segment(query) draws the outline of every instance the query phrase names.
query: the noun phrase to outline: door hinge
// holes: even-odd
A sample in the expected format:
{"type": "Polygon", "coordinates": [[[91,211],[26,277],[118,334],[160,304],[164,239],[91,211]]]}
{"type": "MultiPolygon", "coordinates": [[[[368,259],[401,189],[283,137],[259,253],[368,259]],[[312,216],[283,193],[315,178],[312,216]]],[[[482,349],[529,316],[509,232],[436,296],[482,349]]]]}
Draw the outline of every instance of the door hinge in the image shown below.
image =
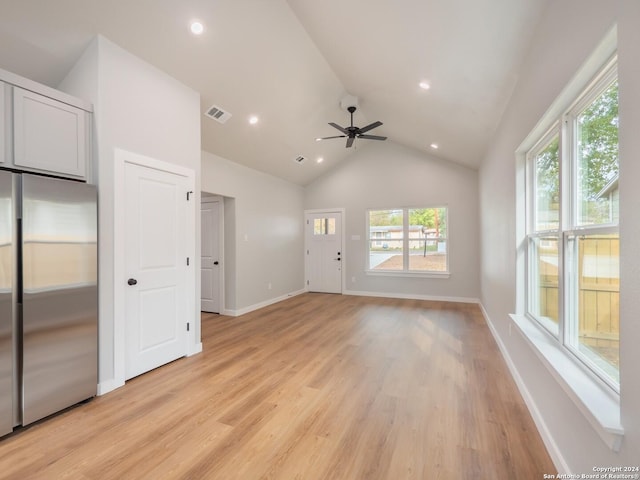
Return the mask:
{"type": "Polygon", "coordinates": [[[190,329],[190,323],[187,323],[187,331],[191,330],[190,329]]]}
{"type": "Polygon", "coordinates": [[[307,250],[307,255],[309,255],[309,250],[307,250]]]}
{"type": "Polygon", "coordinates": [[[308,279],[306,283],[307,283],[308,286],[309,284],[309,280],[308,279]]]}
{"type": "Polygon", "coordinates": [[[310,223],[310,221],[308,220],[306,222],[308,226],[310,223]]]}
{"type": "Polygon", "coordinates": [[[189,191],[186,193],[187,201],[191,200],[190,199],[190,195],[193,194],[193,191],[189,191]]]}
{"type": "Polygon", "coordinates": [[[186,260],[186,265],[189,266],[190,262],[190,260],[188,256],[186,260]]]}

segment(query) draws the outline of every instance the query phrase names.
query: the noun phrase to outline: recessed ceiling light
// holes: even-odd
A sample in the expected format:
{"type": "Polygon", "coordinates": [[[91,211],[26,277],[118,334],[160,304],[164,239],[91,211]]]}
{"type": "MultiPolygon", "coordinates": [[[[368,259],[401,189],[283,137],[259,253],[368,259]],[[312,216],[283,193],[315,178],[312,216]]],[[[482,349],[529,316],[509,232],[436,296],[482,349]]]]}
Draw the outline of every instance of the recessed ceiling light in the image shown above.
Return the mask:
{"type": "Polygon", "coordinates": [[[249,123],[253,125],[257,124],[259,120],[257,116],[251,116],[249,119],[249,123]]]}
{"type": "Polygon", "coordinates": [[[439,148],[438,144],[434,143],[433,143],[429,145],[431,146],[430,147],[433,149],[437,149],[439,148]]]}
{"type": "Polygon", "coordinates": [[[425,90],[431,89],[430,88],[430,84],[425,81],[421,81],[419,84],[419,87],[425,90]]]}
{"type": "Polygon", "coordinates": [[[317,163],[322,163],[324,159],[322,158],[324,157],[318,157],[317,159],[317,163]]]}
{"type": "Polygon", "coordinates": [[[195,35],[201,35],[204,31],[204,26],[201,22],[195,21],[191,23],[190,28],[191,32],[195,35]]]}

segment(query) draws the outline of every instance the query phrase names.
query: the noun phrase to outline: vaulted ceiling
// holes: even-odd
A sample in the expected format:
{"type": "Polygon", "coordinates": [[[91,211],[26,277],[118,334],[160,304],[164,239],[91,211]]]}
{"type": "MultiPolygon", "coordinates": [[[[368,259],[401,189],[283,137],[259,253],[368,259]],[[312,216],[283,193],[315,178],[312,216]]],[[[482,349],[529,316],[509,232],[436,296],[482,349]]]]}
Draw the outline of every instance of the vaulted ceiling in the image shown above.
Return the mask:
{"type": "MultiPolygon", "coordinates": [[[[102,35],[201,93],[202,112],[215,104],[233,115],[224,125],[202,116],[202,149],[304,186],[349,155],[354,150],[345,148],[344,138],[317,142],[315,138],[341,134],[327,122],[348,126],[348,113],[339,106],[346,93],[360,98],[354,121],[359,127],[380,119],[384,125],[368,133],[387,136],[392,141],[477,169],[518,78],[518,69],[547,0],[103,0],[0,0],[0,67],[51,86],[57,86],[96,34],[102,35]],[[204,24],[204,34],[195,37],[188,28],[195,18],[204,24]],[[307,158],[301,165],[293,161],[299,154],[307,158]],[[260,120],[252,126],[247,120],[254,115],[260,120]],[[430,89],[419,88],[419,82],[428,82],[430,89]]],[[[353,148],[374,148],[374,140],[356,140],[353,148]]]]}

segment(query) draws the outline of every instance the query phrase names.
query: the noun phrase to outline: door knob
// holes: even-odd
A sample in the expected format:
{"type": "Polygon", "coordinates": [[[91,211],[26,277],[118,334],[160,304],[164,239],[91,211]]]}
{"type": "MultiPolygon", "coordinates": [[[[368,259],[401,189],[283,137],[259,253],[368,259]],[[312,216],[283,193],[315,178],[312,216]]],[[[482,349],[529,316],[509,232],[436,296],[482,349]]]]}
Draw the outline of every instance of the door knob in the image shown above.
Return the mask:
{"type": "Polygon", "coordinates": [[[137,284],[137,280],[133,278],[129,278],[131,279],[128,279],[127,284],[128,282],[128,285],[132,286],[137,284]]]}
{"type": "Polygon", "coordinates": [[[220,263],[218,261],[214,261],[213,263],[214,265],[218,265],[220,263]]]}

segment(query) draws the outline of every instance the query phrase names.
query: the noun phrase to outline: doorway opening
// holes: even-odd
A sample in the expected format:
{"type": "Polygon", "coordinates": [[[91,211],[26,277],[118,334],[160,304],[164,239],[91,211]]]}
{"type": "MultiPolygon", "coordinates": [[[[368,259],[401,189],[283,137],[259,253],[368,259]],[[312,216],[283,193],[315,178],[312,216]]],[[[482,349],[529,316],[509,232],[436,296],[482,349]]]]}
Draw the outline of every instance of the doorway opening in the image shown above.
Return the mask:
{"type": "Polygon", "coordinates": [[[224,313],[225,305],[225,271],[229,267],[224,260],[225,230],[225,202],[229,203],[230,199],[206,192],[201,192],[201,307],[201,312],[219,314],[224,313]]]}

